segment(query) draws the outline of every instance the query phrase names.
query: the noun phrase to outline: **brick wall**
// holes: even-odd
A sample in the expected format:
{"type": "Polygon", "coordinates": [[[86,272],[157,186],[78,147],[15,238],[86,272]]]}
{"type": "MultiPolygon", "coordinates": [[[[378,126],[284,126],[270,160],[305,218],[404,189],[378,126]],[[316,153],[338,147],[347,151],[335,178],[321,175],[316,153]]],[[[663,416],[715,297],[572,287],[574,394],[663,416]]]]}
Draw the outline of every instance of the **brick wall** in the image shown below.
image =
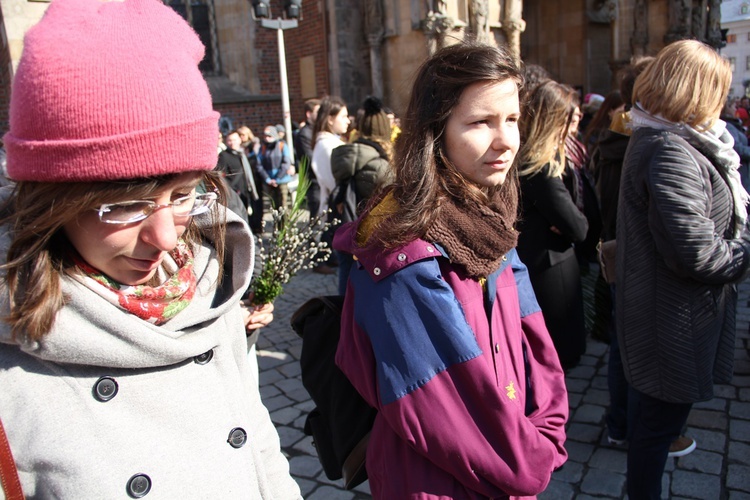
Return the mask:
{"type": "MultiPolygon", "coordinates": [[[[326,40],[327,34],[326,14],[323,0],[302,0],[303,18],[299,23],[298,28],[285,31],[285,44],[290,97],[290,108],[293,121],[299,121],[304,120],[304,100],[313,97],[321,97],[330,93],[328,77],[329,65],[326,40]],[[311,56],[314,58],[314,76],[305,75],[306,78],[314,79],[317,96],[303,96],[301,88],[302,76],[300,72],[300,61],[304,58],[311,56]]],[[[274,50],[276,50],[276,44],[274,40],[274,50]]]]}
{"type": "Polygon", "coordinates": [[[230,119],[234,128],[244,125],[248,126],[256,135],[260,134],[265,126],[270,124],[274,125],[283,121],[279,118],[281,115],[281,105],[280,100],[276,101],[272,101],[245,103],[223,104],[215,104],[214,109],[220,113],[224,117],[230,119]]]}
{"type": "MultiPolygon", "coordinates": [[[[222,26],[223,16],[217,15],[218,31],[229,28],[243,30],[254,49],[252,53],[247,53],[248,44],[243,45],[243,58],[250,62],[247,69],[250,73],[246,79],[246,85],[253,97],[245,102],[225,103],[215,103],[214,108],[224,116],[232,120],[234,126],[248,125],[257,135],[265,125],[283,123],[277,36],[277,30],[260,27],[260,21],[249,20],[249,12],[245,18],[249,22],[231,26],[222,26]]],[[[299,21],[298,28],[284,30],[284,40],[290,101],[291,120],[296,123],[304,119],[304,100],[329,94],[325,12],[323,0],[302,0],[303,19],[299,21]],[[313,74],[303,75],[315,87],[315,95],[303,95],[300,63],[304,58],[309,62],[311,57],[313,61],[313,74]]],[[[237,63],[224,51],[236,50],[231,40],[220,45],[219,49],[225,59],[225,74],[234,76],[237,63]]],[[[271,5],[273,19],[281,14],[281,0],[273,0],[271,5]]],[[[226,35],[220,33],[220,41],[229,39],[226,35]]],[[[236,83],[244,83],[233,78],[236,83]]],[[[217,4],[223,0],[215,0],[217,4]]],[[[235,38],[241,36],[235,33],[235,38]]]]}

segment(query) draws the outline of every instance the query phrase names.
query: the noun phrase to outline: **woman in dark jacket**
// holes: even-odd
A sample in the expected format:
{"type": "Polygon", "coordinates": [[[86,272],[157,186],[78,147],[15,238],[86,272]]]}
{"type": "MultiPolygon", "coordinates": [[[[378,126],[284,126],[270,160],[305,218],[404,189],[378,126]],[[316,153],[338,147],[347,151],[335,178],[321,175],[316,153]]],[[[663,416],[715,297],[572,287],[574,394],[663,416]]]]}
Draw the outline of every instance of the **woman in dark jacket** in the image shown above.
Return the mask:
{"type": "MultiPolygon", "coordinates": [[[[359,136],[354,142],[340,146],[334,149],[331,156],[331,165],[332,173],[337,185],[334,203],[342,222],[348,222],[356,219],[359,213],[375,191],[390,179],[389,159],[392,151],[390,120],[379,99],[369,96],[365,101],[358,120],[357,129],[359,136]]],[[[344,296],[350,268],[353,262],[352,255],[337,252],[339,259],[339,293],[344,296]]]]}
{"type": "Polygon", "coordinates": [[[585,332],[580,271],[573,243],[584,241],[589,227],[586,217],[576,204],[563,179],[565,175],[572,176],[572,167],[566,164],[564,146],[570,123],[577,108],[575,91],[568,86],[549,80],[535,88],[530,95],[520,125],[522,144],[519,154],[522,212],[519,228],[518,254],[528,268],[532,284],[562,365],[567,368],[576,366],[585,350],[585,332]]]}
{"type": "Polygon", "coordinates": [[[736,284],[746,276],[750,259],[746,227],[746,195],[738,174],[739,161],[730,135],[719,115],[733,75],[728,63],[711,48],[697,41],[679,41],[665,47],[636,81],[630,115],[633,132],[624,161],[617,222],[617,328],[625,374],[631,386],[627,482],[630,499],[660,499],[661,481],[670,443],[680,434],[693,403],[713,398],[713,383],[728,383],[732,373],[737,293],[736,284]]]}

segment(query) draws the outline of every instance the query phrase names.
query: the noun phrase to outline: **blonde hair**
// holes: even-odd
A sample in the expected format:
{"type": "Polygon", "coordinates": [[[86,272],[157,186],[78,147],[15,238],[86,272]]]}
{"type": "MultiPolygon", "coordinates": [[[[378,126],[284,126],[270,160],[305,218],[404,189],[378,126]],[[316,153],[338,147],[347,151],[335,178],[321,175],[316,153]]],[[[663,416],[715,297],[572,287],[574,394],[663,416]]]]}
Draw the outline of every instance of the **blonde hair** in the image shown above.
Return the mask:
{"type": "Polygon", "coordinates": [[[542,83],[532,90],[524,107],[520,123],[520,132],[522,144],[518,154],[517,161],[520,166],[519,171],[519,176],[528,176],[538,174],[548,163],[550,166],[549,176],[554,177],[560,176],[565,167],[564,141],[567,134],[574,112],[577,107],[577,93],[572,87],[550,80],[542,83]]]}
{"type": "MultiPolygon", "coordinates": [[[[13,335],[38,340],[50,331],[57,313],[65,304],[60,277],[76,270],[70,258],[72,246],[64,235],[63,226],[74,220],[82,213],[106,203],[145,198],[181,174],[171,174],[148,179],[136,180],[77,183],[21,182],[16,185],[13,193],[2,208],[0,224],[10,226],[11,240],[5,262],[0,268],[5,272],[2,292],[7,295],[11,311],[4,319],[11,327],[13,335]]],[[[220,262],[223,263],[225,231],[225,224],[215,223],[207,230],[201,231],[192,220],[182,238],[194,249],[203,236],[210,236],[220,262]]],[[[219,194],[219,203],[225,204],[226,190],[218,173],[214,171],[202,172],[206,186],[214,186],[219,194]]],[[[218,203],[213,208],[214,221],[223,221],[218,203]]]]}
{"type": "Polygon", "coordinates": [[[242,141],[245,143],[253,142],[255,140],[255,136],[252,131],[248,126],[243,125],[243,126],[238,127],[234,132],[238,133],[242,139],[243,134],[244,135],[248,138],[247,141],[242,141]]]}
{"type": "Polygon", "coordinates": [[[633,102],[638,104],[650,114],[659,115],[674,123],[684,123],[700,130],[709,129],[718,118],[731,83],[732,74],[729,62],[723,58],[713,49],[704,43],[694,40],[681,40],[666,46],[659,52],[654,60],[636,79],[633,91],[633,102]]]}

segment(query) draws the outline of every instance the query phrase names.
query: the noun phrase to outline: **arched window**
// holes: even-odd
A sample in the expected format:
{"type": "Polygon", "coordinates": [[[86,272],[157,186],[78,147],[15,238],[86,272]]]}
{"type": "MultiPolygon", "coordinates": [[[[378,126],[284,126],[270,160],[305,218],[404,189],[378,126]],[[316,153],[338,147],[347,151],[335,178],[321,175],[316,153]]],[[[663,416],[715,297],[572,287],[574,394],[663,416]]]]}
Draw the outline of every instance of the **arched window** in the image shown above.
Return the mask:
{"type": "Polygon", "coordinates": [[[216,31],[213,0],[164,0],[164,3],[172,8],[190,24],[199,36],[206,49],[204,58],[199,65],[200,70],[205,74],[217,74],[221,71],[216,31]]]}

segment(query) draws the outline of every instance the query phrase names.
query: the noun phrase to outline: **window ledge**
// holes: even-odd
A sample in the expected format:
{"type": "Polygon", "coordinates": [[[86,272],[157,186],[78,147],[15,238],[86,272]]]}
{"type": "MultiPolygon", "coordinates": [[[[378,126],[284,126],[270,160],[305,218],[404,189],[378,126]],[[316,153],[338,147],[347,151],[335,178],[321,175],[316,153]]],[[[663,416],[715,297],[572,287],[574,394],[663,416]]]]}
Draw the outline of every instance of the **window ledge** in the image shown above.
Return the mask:
{"type": "Polygon", "coordinates": [[[218,75],[204,75],[214,104],[228,104],[245,103],[262,102],[279,101],[282,97],[278,94],[254,94],[245,88],[233,82],[225,76],[218,75]]]}

